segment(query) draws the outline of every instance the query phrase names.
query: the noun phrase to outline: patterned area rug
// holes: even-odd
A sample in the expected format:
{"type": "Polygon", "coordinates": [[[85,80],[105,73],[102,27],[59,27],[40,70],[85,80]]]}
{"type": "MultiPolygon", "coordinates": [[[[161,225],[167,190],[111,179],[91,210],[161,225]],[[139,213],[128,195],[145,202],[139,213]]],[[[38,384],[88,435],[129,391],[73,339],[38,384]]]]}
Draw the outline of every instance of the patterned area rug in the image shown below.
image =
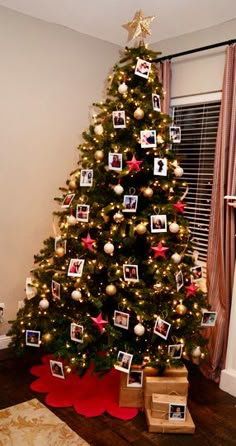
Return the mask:
{"type": "Polygon", "coordinates": [[[57,446],[61,445],[66,446],[89,446],[89,444],[80,437],[53,413],[36,399],[31,400],[5,409],[0,410],[0,446],[40,446],[44,445],[51,446],[57,446]]]}

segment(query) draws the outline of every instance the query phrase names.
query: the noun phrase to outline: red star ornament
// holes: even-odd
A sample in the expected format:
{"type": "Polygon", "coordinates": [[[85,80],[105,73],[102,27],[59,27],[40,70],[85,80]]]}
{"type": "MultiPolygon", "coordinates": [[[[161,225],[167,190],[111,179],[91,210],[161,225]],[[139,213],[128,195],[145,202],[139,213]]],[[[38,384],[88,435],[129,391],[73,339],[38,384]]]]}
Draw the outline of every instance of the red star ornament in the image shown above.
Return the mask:
{"type": "Polygon", "coordinates": [[[160,241],[157,246],[158,247],[154,247],[150,248],[154,251],[154,258],[160,257],[164,257],[162,258],[166,259],[166,255],[165,254],[168,249],[169,251],[169,248],[163,247],[162,243],[160,241]]]}
{"type": "Polygon", "coordinates": [[[100,312],[98,316],[95,318],[96,317],[91,317],[91,318],[93,321],[97,326],[101,334],[102,332],[103,334],[104,328],[103,326],[109,322],[107,321],[102,319],[102,313],[100,312]]]}
{"type": "Polygon", "coordinates": [[[90,234],[89,232],[86,237],[87,238],[82,238],[82,240],[84,244],[84,248],[89,250],[92,251],[93,251],[93,246],[92,248],[93,243],[97,240],[91,239],[90,234]]]}
{"type": "Polygon", "coordinates": [[[186,297],[192,296],[196,296],[196,291],[198,290],[198,286],[196,286],[192,281],[191,285],[185,287],[187,291],[186,297]]]}
{"type": "Polygon", "coordinates": [[[184,212],[184,206],[185,208],[186,204],[184,204],[180,201],[179,201],[175,204],[173,204],[174,208],[179,212],[183,214],[184,212]]]}
{"type": "Polygon", "coordinates": [[[135,155],[133,155],[132,160],[126,162],[129,167],[129,172],[134,171],[132,170],[140,171],[141,169],[140,170],[140,165],[141,165],[143,161],[137,161],[135,157],[135,155]]]}

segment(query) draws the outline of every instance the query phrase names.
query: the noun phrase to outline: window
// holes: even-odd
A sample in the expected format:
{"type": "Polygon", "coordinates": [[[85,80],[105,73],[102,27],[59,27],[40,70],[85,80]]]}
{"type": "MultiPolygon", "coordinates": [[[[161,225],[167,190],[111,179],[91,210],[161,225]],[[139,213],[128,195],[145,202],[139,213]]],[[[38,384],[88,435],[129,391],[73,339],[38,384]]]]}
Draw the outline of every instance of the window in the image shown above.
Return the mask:
{"type": "Polygon", "coordinates": [[[214,165],[215,151],[220,108],[220,94],[216,96],[207,95],[207,101],[203,96],[187,98],[180,99],[172,101],[172,108],[173,124],[181,127],[181,143],[172,145],[173,150],[180,165],[184,170],[182,179],[188,183],[189,189],[185,202],[187,203],[185,210],[185,215],[188,220],[192,236],[193,246],[198,253],[198,260],[204,264],[207,259],[207,253],[209,224],[211,208],[211,199],[214,165]]]}

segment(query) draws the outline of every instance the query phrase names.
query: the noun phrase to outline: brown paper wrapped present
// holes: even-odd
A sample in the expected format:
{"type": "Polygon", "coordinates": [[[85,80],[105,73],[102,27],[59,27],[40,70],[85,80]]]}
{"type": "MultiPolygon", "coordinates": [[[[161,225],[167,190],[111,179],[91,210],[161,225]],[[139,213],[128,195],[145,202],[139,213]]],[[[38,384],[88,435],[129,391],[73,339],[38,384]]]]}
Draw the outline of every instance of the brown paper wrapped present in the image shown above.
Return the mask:
{"type": "Polygon", "coordinates": [[[126,373],[120,373],[120,380],[119,401],[119,406],[122,407],[136,407],[138,408],[143,406],[143,386],[141,387],[137,387],[127,386],[127,382],[128,376],[126,373]]]}
{"type": "Polygon", "coordinates": [[[188,408],[186,408],[186,417],[184,421],[171,420],[164,418],[160,418],[152,417],[150,408],[145,410],[148,427],[148,432],[165,433],[171,433],[175,434],[179,433],[188,434],[193,434],[195,431],[195,426],[188,408]]]}
{"type": "Polygon", "coordinates": [[[188,371],[184,364],[183,366],[179,367],[167,367],[164,372],[164,376],[173,377],[184,377],[188,378],[188,371]]]}
{"type": "Polygon", "coordinates": [[[161,394],[171,395],[184,396],[188,396],[188,387],[189,383],[186,377],[165,377],[144,377],[144,408],[150,408],[151,406],[152,393],[161,394]]]}
{"type": "Polygon", "coordinates": [[[151,405],[151,416],[157,418],[165,418],[165,415],[169,413],[169,404],[172,403],[176,405],[186,405],[187,403],[187,396],[166,395],[162,394],[152,394],[151,405]]]}

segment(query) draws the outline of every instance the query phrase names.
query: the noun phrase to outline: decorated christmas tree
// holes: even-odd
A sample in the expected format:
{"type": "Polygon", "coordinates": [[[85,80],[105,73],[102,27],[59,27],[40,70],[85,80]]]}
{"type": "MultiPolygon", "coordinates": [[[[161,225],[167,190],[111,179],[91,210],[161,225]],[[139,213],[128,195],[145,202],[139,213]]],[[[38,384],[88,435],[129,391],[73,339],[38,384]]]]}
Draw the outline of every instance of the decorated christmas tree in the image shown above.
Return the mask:
{"type": "MultiPolygon", "coordinates": [[[[70,174],[65,186],[60,188],[60,197],[56,198],[59,208],[54,217],[54,236],[44,241],[44,246],[35,259],[35,265],[28,284],[24,307],[20,309],[9,333],[12,337],[12,345],[20,354],[35,346],[53,354],[55,359],[63,360],[66,372],[84,373],[92,360],[97,371],[107,371],[114,367],[122,370],[134,364],[145,366],[150,365],[161,371],[168,365],[178,366],[183,358],[204,357],[206,353],[206,341],[202,336],[202,311],[209,309],[206,298],[195,279],[198,268],[192,254],[191,235],[184,212],[187,201],[187,186],[180,160],[175,157],[176,137],[176,128],[168,115],[162,112],[163,89],[158,77],[157,65],[153,62],[158,54],[146,47],[142,40],[137,46],[126,48],[108,80],[107,95],[103,102],[93,104],[94,113],[90,127],[83,134],[83,143],[78,148],[80,159],[76,168],[70,174]]],[[[136,15],[134,20],[127,25],[132,37],[144,37],[149,34],[151,19],[136,15]]]]}

